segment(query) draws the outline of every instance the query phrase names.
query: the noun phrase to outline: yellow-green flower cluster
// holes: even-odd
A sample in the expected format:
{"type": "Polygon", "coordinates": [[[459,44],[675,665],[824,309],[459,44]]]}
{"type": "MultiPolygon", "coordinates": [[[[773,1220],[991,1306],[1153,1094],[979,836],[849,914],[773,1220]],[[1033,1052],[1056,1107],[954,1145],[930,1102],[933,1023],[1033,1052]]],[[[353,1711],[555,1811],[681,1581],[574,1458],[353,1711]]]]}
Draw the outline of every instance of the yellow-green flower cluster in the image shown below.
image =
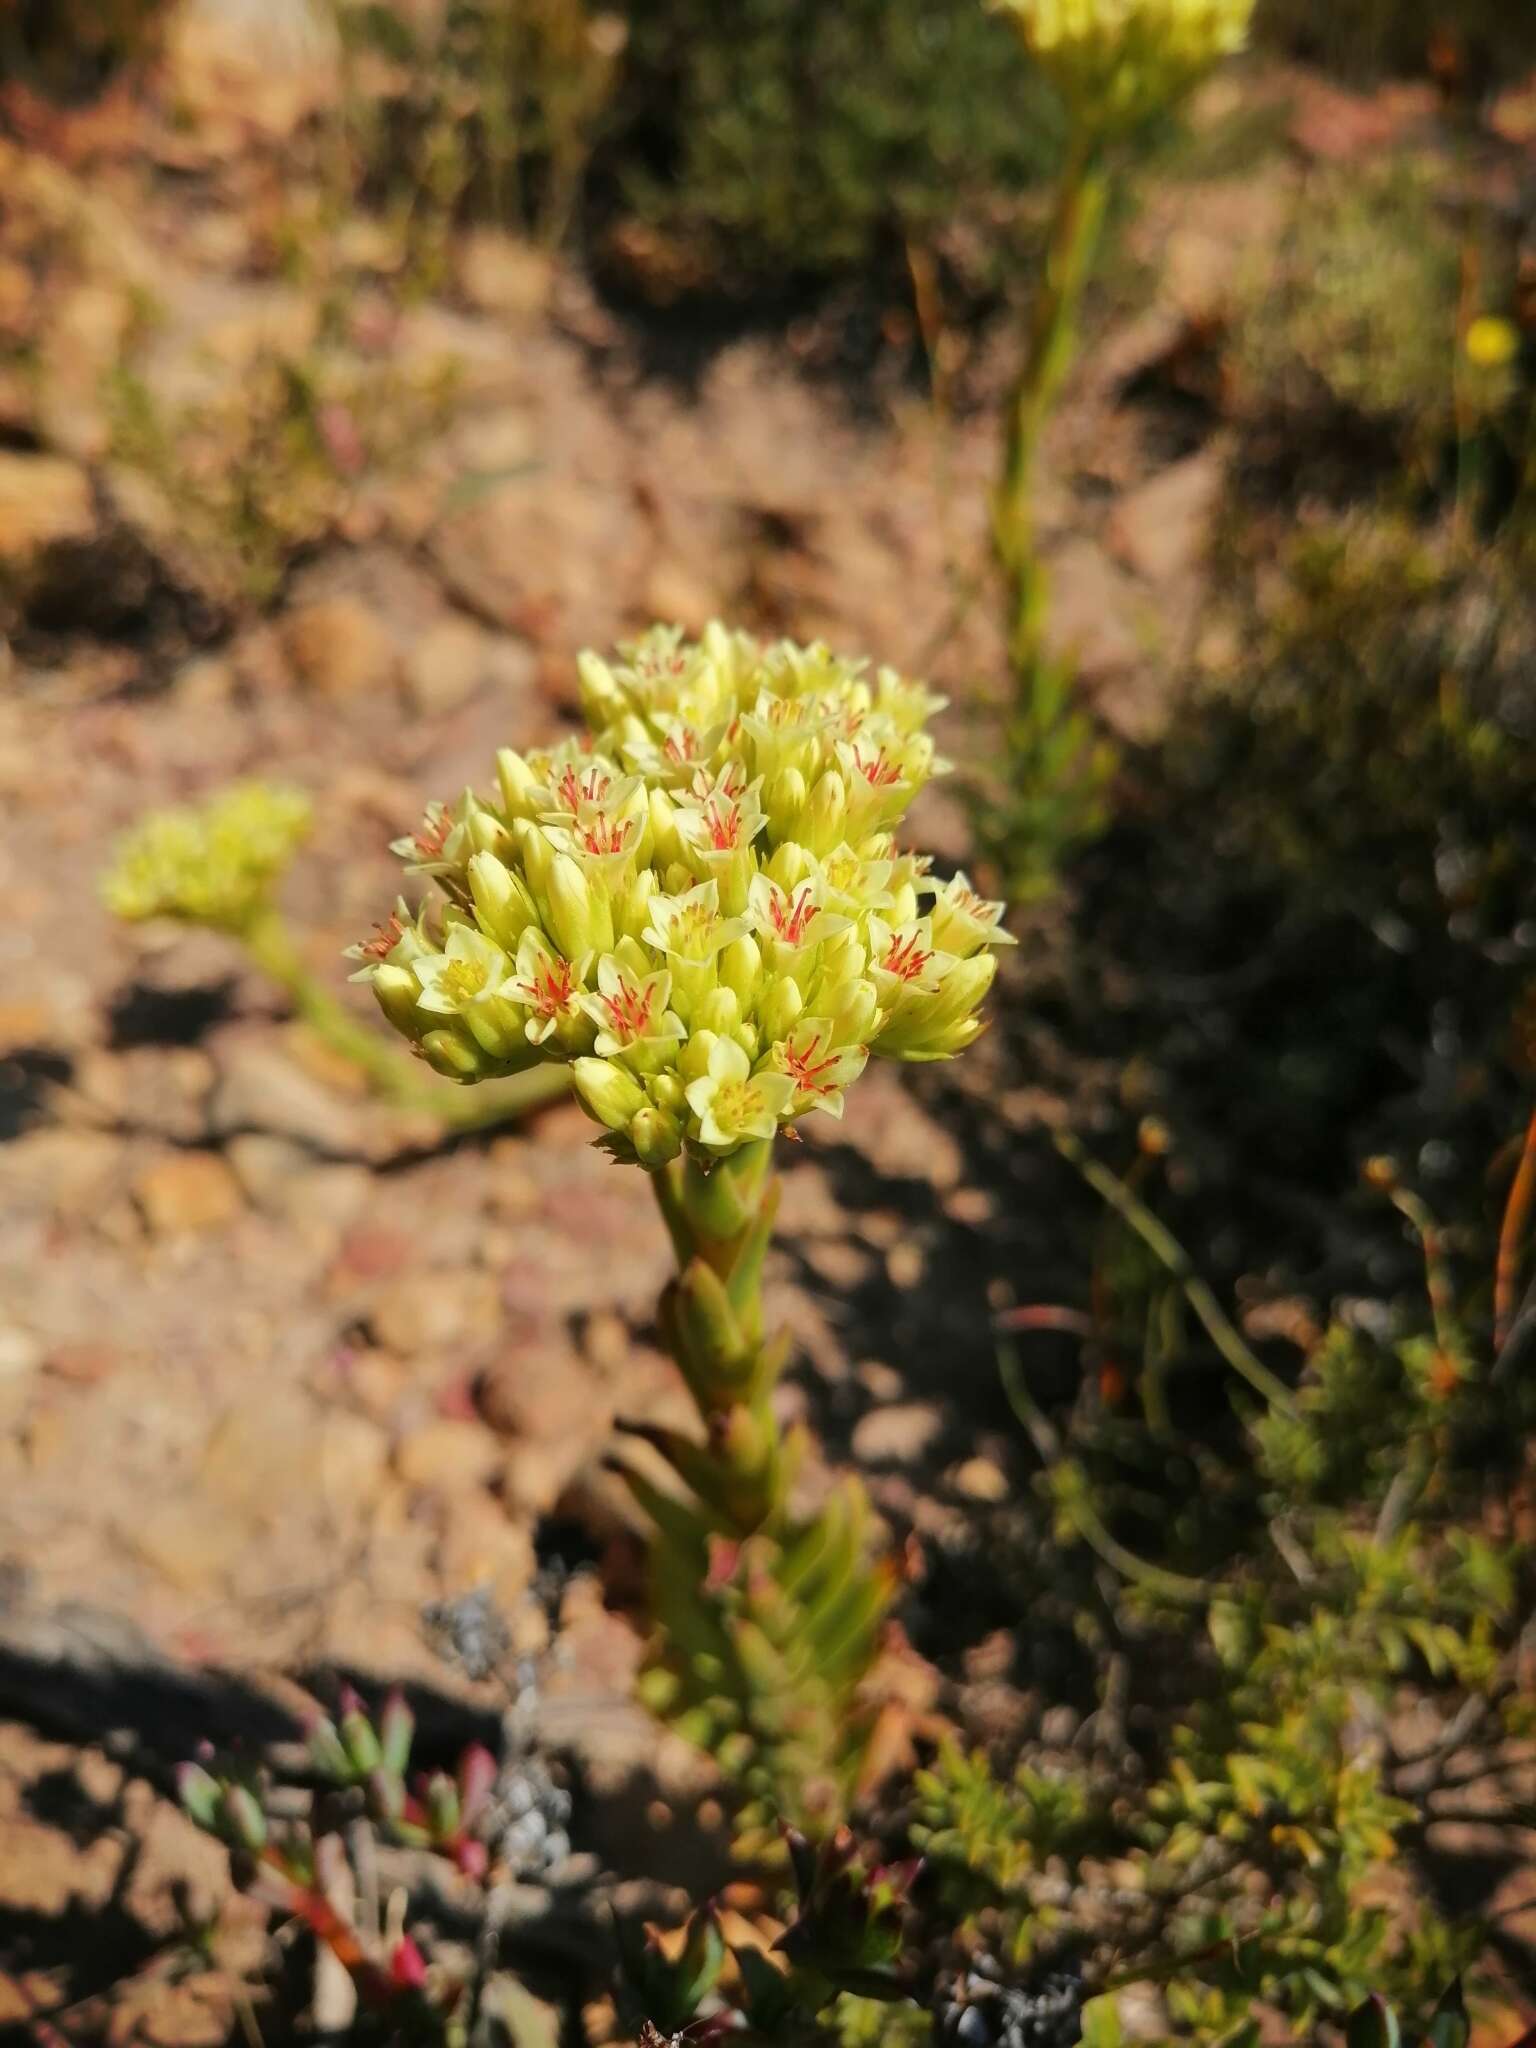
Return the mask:
{"type": "Polygon", "coordinates": [[[1245,41],[1255,0],[992,0],[997,9],[1014,21],[1029,51],[1061,93],[1077,121],[1091,131],[1107,137],[1124,132],[1175,103],[1223,57],[1239,50],[1245,41]]]}
{"type": "Polygon", "coordinates": [[[448,899],[439,920],[400,909],[374,941],[353,950],[385,1013],[439,1072],[466,1082],[511,1073],[543,1059],[570,1062],[578,1093],[618,1154],[658,1168],[685,1147],[720,1158],[817,1108],[836,1116],[871,1051],[916,1061],[950,1057],[980,1033],[979,1005],[994,976],[1002,906],[976,897],[963,875],[938,885],[921,857],[898,851],[892,833],[920,787],[943,769],[925,725],[943,700],[885,668],[872,674],[819,646],[765,645],[712,625],[696,643],[658,627],[610,663],[584,654],[579,673],[589,736],[525,755],[498,754],[498,797],[431,806],[420,832],[396,845],[413,871],[434,877],[448,899]]]}
{"type": "Polygon", "coordinates": [[[150,814],[122,841],[103,884],[104,897],[114,914],[131,921],[163,916],[237,932],[243,930],[266,901],[273,885],[310,829],[312,806],[302,791],[258,782],[231,786],[203,806],[169,809],[150,814]]]}

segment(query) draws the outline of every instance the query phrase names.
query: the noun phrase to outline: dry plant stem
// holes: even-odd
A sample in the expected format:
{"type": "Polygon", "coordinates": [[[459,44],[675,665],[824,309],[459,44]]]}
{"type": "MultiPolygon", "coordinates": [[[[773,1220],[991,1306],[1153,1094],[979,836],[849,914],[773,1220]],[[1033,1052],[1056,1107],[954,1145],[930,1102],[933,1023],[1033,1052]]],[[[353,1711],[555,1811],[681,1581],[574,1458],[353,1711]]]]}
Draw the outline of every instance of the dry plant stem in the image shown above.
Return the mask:
{"type": "Polygon", "coordinates": [[[1536,1111],[1532,1113],[1526,1132],[1523,1149],[1503,1216],[1496,1261],[1494,1309],[1494,1354],[1504,1351],[1514,1319],[1521,1251],[1527,1234],[1533,1200],[1536,1196],[1536,1111]]]}
{"type": "Polygon", "coordinates": [[[380,1095],[404,1108],[430,1114],[449,1127],[466,1131],[511,1120],[569,1091],[564,1067],[537,1068],[480,1091],[461,1090],[423,1078],[414,1060],[397,1053],[391,1045],[358,1020],[309,972],[279,912],[268,906],[257,912],[240,935],[253,961],[285,991],[302,1021],[327,1045],[357,1066],[380,1095]]]}
{"type": "Polygon", "coordinates": [[[1121,1179],[1089,1155],[1073,1133],[1063,1130],[1051,1134],[1056,1148],[1099,1195],[1119,1213],[1177,1281],[1191,1307],[1226,1362],[1272,1406],[1293,1417],[1299,1412],[1289,1388],[1254,1355],[1220,1306],[1209,1286],[1196,1272],[1188,1256],[1164,1225],[1134,1196],[1121,1179]]]}
{"type": "Polygon", "coordinates": [[[1046,606],[1046,580],[1037,555],[1032,503],[1036,467],[1043,432],[1074,353],[1081,297],[1100,241],[1109,184],[1097,145],[1079,138],[1073,145],[1060,182],[1040,287],[1035,301],[1026,358],[1011,397],[1002,470],[993,504],[993,543],[1007,591],[1009,659],[1017,691],[1025,693],[1040,657],[1046,606]]]}

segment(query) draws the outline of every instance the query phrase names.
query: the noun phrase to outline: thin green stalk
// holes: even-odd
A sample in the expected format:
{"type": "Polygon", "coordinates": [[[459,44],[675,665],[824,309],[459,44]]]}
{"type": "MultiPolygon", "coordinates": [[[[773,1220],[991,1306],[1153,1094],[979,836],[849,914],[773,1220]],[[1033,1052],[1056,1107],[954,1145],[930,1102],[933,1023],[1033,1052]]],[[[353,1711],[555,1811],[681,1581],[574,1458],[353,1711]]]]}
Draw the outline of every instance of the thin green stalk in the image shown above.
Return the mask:
{"type": "Polygon", "coordinates": [[[563,1066],[539,1067],[481,1090],[464,1090],[424,1080],[416,1064],[356,1018],[306,966],[279,911],[268,905],[255,915],[240,934],[253,961],[284,989],[300,1019],[327,1045],[358,1067],[378,1093],[402,1107],[428,1113],[454,1129],[468,1130],[487,1127],[521,1115],[568,1092],[568,1078],[563,1066]]]}
{"type": "MultiPolygon", "coordinates": [[[[1214,1589],[1201,1580],[1166,1569],[1138,1556],[1115,1538],[1099,1515],[1085,1484],[1059,1490],[1055,1500],[1079,1537],[1121,1577],[1172,1603],[1202,1606],[1210,1601],[1214,1589]]],[[[1049,1471],[1058,1473],[1064,1470],[1059,1436],[1028,1388],[1016,1351],[1006,1344],[999,1347],[999,1371],[1007,1397],[1049,1471]]]]}
{"type": "Polygon", "coordinates": [[[1089,1155],[1072,1132],[1063,1130],[1052,1132],[1054,1146],[1096,1191],[1124,1219],[1172,1275],[1224,1360],[1272,1406],[1295,1418],[1299,1412],[1289,1388],[1254,1355],[1218,1303],[1216,1297],[1172,1234],[1131,1192],[1121,1179],[1089,1155]]]}
{"type": "Polygon", "coordinates": [[[1073,146],[1060,181],[1041,283],[1035,302],[1026,357],[1011,396],[1002,468],[993,504],[993,541],[1008,594],[1008,650],[1017,688],[1024,689],[1040,657],[1047,587],[1036,549],[1032,501],[1036,466],[1043,432],[1074,354],[1081,300],[1101,237],[1109,182],[1097,147],[1080,138],[1073,146]]]}

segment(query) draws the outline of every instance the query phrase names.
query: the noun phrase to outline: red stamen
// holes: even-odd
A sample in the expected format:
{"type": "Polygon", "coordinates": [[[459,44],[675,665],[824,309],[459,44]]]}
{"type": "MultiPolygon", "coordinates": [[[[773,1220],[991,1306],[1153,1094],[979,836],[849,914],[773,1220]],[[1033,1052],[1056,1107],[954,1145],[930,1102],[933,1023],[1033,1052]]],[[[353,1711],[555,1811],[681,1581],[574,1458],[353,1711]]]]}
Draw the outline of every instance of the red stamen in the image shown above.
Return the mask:
{"type": "Polygon", "coordinates": [[[733,850],[739,845],[741,826],[740,812],[733,804],[729,811],[722,811],[717,801],[713,797],[705,807],[703,814],[715,850],[733,850]]]}
{"type": "Polygon", "coordinates": [[[885,749],[882,745],[872,760],[867,761],[855,750],[854,758],[855,764],[868,783],[875,788],[888,787],[902,780],[900,767],[887,762],[885,749]]]}
{"type": "Polygon", "coordinates": [[[578,837],[585,850],[596,857],[621,853],[626,846],[634,820],[611,820],[600,816],[593,824],[578,829],[578,837]]]}
{"type": "Polygon", "coordinates": [[[575,974],[570,962],[556,958],[537,971],[531,979],[518,984],[518,992],[542,1017],[555,1017],[568,1007],[575,989],[575,974]]]}
{"type": "Polygon", "coordinates": [[[821,1040],[818,1032],[802,1050],[786,1045],[784,1055],[786,1068],[800,1090],[813,1093],[829,1092],[833,1083],[822,1078],[837,1066],[837,1055],[830,1051],[820,1059],[816,1057],[821,1049],[821,1040]]]}
{"type": "Polygon", "coordinates": [[[404,927],[397,913],[391,913],[387,922],[376,924],[374,937],[362,943],[359,950],[362,957],[379,960],[387,958],[404,935],[404,927]]]}
{"type": "Polygon", "coordinates": [[[611,1021],[614,1034],[627,1045],[646,1035],[649,1029],[656,991],[654,987],[638,988],[626,982],[621,982],[618,994],[603,999],[611,1021]]]}
{"type": "Polygon", "coordinates": [[[776,934],[787,943],[798,946],[804,942],[808,926],[820,912],[812,900],[812,889],[803,885],[782,907],[777,895],[771,900],[770,913],[776,934]]]}
{"type": "Polygon", "coordinates": [[[594,765],[579,776],[573,763],[567,765],[555,789],[560,806],[574,815],[578,813],[583,803],[599,803],[606,797],[611,784],[611,778],[594,765]]]}
{"type": "Polygon", "coordinates": [[[932,956],[932,952],[922,950],[917,934],[913,934],[904,940],[894,936],[883,964],[887,971],[908,982],[914,980],[923,970],[932,956]]]}
{"type": "Polygon", "coordinates": [[[414,836],[413,843],[423,859],[434,859],[441,854],[452,827],[452,820],[446,809],[435,819],[429,816],[414,836]]]}

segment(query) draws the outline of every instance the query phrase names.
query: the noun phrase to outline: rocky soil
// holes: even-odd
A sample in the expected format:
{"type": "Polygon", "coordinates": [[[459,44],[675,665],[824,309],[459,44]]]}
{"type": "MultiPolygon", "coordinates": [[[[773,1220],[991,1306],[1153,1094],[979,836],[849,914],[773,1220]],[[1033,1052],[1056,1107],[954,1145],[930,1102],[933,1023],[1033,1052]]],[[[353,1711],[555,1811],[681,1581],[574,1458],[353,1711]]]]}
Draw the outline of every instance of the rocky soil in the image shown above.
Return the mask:
{"type": "MultiPolygon", "coordinates": [[[[974,592],[1005,335],[976,348],[968,407],[940,421],[894,367],[852,393],[802,375],[793,337],[732,343],[680,380],[566,268],[484,229],[462,239],[442,288],[424,296],[366,216],[322,231],[324,190],[283,170],[325,108],[326,80],[264,60],[255,73],[205,25],[155,76],[69,115],[12,94],[0,125],[0,1251],[0,2037],[48,2014],[67,2037],[188,2044],[225,2039],[260,1937],[212,1851],[164,1796],[205,1715],[256,1740],[292,1722],[297,1674],[334,1669],[414,1680],[450,1717],[497,1711],[499,1695],[445,1658],[423,1610],[487,1586],[538,1676],[544,1741],[575,1759],[592,1803],[585,1846],[622,1873],[688,1878],[719,1849],[692,1813],[708,1782],[629,1707],[636,1536],[602,1461],[615,1415],[666,1417],[679,1400],[649,1323],[668,1254],[641,1177],[611,1168],[572,1107],[475,1139],[379,1108],[216,937],[114,926],[96,892],[112,837],[147,809],[252,773],[295,779],[319,797],[318,828],[289,893],[310,957],[328,973],[393,896],[388,839],[488,766],[495,744],[547,740],[572,713],[572,655],[663,616],[694,628],[712,615],[868,650],[951,688],[953,751],[965,753],[998,655],[985,592],[974,592]],[[222,1916],[217,1968],[171,1969],[166,1943],[209,1912],[222,1916]],[[296,380],[321,454],[288,458],[296,380]],[[535,1582],[551,1560],[573,1568],[552,1607],[535,1582]]],[[[771,1295],[802,1347],[788,1398],[812,1415],[828,1459],[857,1458],[895,1529],[960,1566],[1025,1486],[1026,1462],[996,1387],[988,1304],[1060,1255],[1035,1117],[1048,1102],[998,1045],[957,1085],[879,1072],[791,1160],[771,1295]]],[[[1096,346],[1060,428],[1049,514],[1059,620],[1107,717],[1137,735],[1157,728],[1166,657],[1200,649],[1203,547],[1225,460],[1217,408],[1170,434],[1167,380],[1221,313],[1235,271],[1276,233],[1309,154],[1370,146],[1338,96],[1293,80],[1292,138],[1262,173],[1153,193],[1132,236],[1152,294],[1096,346]]],[[[1010,1708],[985,1613],[934,1627],[910,1625],[981,1707],[1010,1708]]],[[[967,855],[964,810],[940,795],[917,822],[949,860],[967,855]]],[[[918,1713],[938,1681],[914,1656],[908,1690],[918,1713]]]]}

